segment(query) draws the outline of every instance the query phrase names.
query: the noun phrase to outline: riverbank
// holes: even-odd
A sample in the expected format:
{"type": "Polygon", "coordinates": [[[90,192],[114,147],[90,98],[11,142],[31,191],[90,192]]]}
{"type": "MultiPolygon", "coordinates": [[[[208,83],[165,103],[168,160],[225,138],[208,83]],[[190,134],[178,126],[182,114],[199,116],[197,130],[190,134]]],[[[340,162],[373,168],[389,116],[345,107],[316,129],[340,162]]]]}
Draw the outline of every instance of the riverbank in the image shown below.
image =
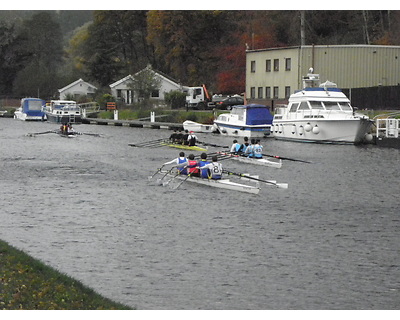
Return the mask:
{"type": "Polygon", "coordinates": [[[0,258],[1,262],[0,267],[0,310],[111,310],[128,310],[132,309],[103,297],[84,285],[78,281],[52,268],[33,258],[21,251],[0,240],[0,258]]]}

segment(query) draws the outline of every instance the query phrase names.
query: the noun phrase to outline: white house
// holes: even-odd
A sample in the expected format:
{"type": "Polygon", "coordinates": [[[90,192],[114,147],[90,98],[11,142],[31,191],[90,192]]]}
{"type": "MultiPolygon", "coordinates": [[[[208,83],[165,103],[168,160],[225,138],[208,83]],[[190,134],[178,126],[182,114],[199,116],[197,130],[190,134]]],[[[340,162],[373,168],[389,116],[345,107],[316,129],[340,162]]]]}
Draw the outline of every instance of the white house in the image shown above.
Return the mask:
{"type": "Polygon", "coordinates": [[[66,100],[68,95],[69,96],[74,96],[72,97],[77,98],[80,96],[93,96],[97,88],[89,83],[81,79],[78,80],[68,85],[61,89],[58,89],[60,96],[60,100],[66,100]]]}
{"type": "Polygon", "coordinates": [[[152,69],[151,66],[147,66],[147,67],[138,72],[134,75],[129,75],[111,84],[110,83],[111,94],[116,100],[122,101],[127,104],[131,104],[138,101],[139,97],[139,94],[133,90],[132,85],[136,77],[140,75],[142,72],[150,70],[154,75],[154,77],[160,81],[160,86],[159,90],[152,93],[150,99],[155,100],[164,100],[165,94],[171,91],[177,90],[181,91],[183,90],[181,85],[171,78],[160,72],[152,69]]]}

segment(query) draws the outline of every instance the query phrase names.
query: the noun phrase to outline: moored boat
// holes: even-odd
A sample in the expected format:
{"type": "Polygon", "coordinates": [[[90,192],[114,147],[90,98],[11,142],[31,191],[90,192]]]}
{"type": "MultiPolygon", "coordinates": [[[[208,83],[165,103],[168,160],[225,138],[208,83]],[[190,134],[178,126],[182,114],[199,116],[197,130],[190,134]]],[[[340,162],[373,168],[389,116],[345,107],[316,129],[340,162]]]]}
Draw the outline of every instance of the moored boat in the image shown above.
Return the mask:
{"type": "Polygon", "coordinates": [[[250,104],[251,105],[233,106],[231,111],[228,113],[222,113],[213,121],[222,135],[231,136],[242,137],[246,136],[250,138],[257,137],[265,137],[270,135],[273,117],[268,107],[264,105],[250,104]]]}
{"type": "Polygon", "coordinates": [[[217,133],[218,131],[218,129],[214,124],[210,125],[203,124],[188,120],[187,120],[183,122],[183,127],[185,130],[202,133],[217,133]]]}
{"type": "Polygon", "coordinates": [[[219,154],[225,156],[229,156],[230,158],[229,159],[235,160],[243,163],[250,164],[259,165],[277,168],[281,168],[282,166],[282,161],[280,158],[278,162],[277,161],[273,161],[269,159],[265,158],[259,158],[261,159],[253,158],[249,158],[244,156],[231,154],[232,153],[219,152],[219,154]]]}
{"type": "MultiPolygon", "coordinates": [[[[221,179],[217,180],[201,178],[192,176],[182,175],[178,175],[174,173],[166,171],[160,171],[160,173],[170,177],[174,179],[182,180],[186,182],[195,183],[212,187],[225,189],[235,191],[246,192],[244,193],[258,194],[260,190],[259,183],[252,185],[243,184],[231,181],[228,179],[221,179]]],[[[247,180],[246,178],[242,178],[243,180],[247,180]]]]}
{"type": "Polygon", "coordinates": [[[331,143],[355,144],[363,142],[371,126],[372,122],[367,116],[356,113],[351,106],[350,101],[341,90],[337,88],[336,84],[327,81],[321,85],[320,78],[318,74],[309,73],[306,77],[303,77],[303,89],[296,92],[290,96],[288,105],[277,106],[273,121],[273,134],[276,139],[304,142],[331,143]]]}
{"type": "Polygon", "coordinates": [[[21,99],[21,104],[19,108],[15,110],[14,114],[14,118],[17,119],[25,121],[41,121],[45,120],[45,114],[42,110],[42,108],[45,104],[45,101],[41,99],[37,98],[25,98],[21,99]]]}
{"type": "Polygon", "coordinates": [[[65,100],[52,100],[43,107],[43,112],[45,113],[46,117],[49,122],[58,123],[63,123],[61,124],[69,123],[78,124],[82,123],[82,116],[80,107],[76,103],[75,101],[65,100]]]}

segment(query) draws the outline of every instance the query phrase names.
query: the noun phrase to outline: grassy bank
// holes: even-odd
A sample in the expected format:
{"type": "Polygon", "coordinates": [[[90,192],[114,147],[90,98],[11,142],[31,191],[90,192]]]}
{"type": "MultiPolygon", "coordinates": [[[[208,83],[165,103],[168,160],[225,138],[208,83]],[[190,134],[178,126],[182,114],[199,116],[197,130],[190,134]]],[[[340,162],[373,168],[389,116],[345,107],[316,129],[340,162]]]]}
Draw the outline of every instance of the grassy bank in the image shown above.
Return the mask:
{"type": "Polygon", "coordinates": [[[130,308],[103,297],[81,283],[61,273],[33,258],[21,251],[0,240],[0,310],[15,310],[19,309],[30,310],[128,310],[130,308]]]}

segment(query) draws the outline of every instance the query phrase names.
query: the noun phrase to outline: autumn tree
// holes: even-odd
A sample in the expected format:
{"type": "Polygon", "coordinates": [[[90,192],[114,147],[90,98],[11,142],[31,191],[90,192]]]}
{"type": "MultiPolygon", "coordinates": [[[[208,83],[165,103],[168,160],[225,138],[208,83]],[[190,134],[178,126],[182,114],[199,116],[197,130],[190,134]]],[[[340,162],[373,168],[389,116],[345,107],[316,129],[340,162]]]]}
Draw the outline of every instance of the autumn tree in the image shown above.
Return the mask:
{"type": "Polygon", "coordinates": [[[150,11],[147,18],[148,32],[148,42],[154,46],[157,62],[161,65],[160,61],[163,61],[163,65],[159,68],[188,85],[197,85],[205,83],[210,87],[215,86],[215,75],[220,62],[220,58],[216,51],[222,46],[226,44],[230,34],[231,26],[235,22],[230,20],[229,21],[230,11],[150,11]]]}

